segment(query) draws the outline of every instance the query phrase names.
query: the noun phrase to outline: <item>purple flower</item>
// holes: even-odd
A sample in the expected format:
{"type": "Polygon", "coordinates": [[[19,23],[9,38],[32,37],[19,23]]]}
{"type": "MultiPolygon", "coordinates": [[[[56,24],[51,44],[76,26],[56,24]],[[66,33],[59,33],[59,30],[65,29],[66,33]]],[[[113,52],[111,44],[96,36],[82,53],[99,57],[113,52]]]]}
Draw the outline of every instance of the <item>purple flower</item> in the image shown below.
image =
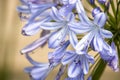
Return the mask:
{"type": "Polygon", "coordinates": [[[68,76],[72,78],[76,77],[81,74],[81,72],[82,70],[84,74],[87,74],[89,70],[89,62],[93,64],[94,62],[94,58],[93,57],[89,55],[84,51],[79,52],[79,54],[83,54],[84,55],[79,55],[74,51],[67,51],[66,50],[65,55],[62,60],[62,64],[64,65],[69,64],[68,69],[68,76]]]}
{"type": "MultiPolygon", "coordinates": [[[[39,63],[35,61],[30,57],[28,53],[26,54],[25,54],[27,59],[33,66],[34,67],[29,67],[25,68],[25,72],[29,73],[29,74],[31,77],[31,79],[36,80],[44,80],[51,70],[59,64],[60,64],[62,58],[64,54],[64,52],[68,46],[69,45],[69,41],[67,41],[63,44],[64,45],[56,49],[53,53],[49,54],[49,63],[39,63]]],[[[62,73],[60,70],[58,74],[56,77],[57,79],[61,76],[59,75],[62,75],[62,73]]]]}
{"type": "Polygon", "coordinates": [[[114,42],[111,43],[112,53],[114,56],[111,60],[111,61],[108,62],[108,65],[116,72],[120,71],[119,70],[118,63],[119,62],[118,57],[116,50],[116,47],[114,42]]]}
{"type": "Polygon", "coordinates": [[[60,46],[57,48],[56,48],[54,52],[49,52],[48,57],[50,65],[51,64],[55,66],[59,64],[60,63],[62,58],[63,58],[64,54],[64,53],[66,49],[70,43],[71,42],[67,41],[65,42],[64,42],[62,46],[60,46]]]}
{"type": "MultiPolygon", "coordinates": [[[[49,15],[50,10],[48,9],[51,9],[52,6],[56,6],[56,3],[52,2],[49,2],[49,0],[47,2],[45,1],[44,3],[40,4],[39,3],[44,1],[36,0],[22,0],[20,1],[24,4],[22,5],[17,7],[18,12],[20,12],[22,14],[28,15],[24,17],[26,18],[27,16],[27,24],[23,27],[22,32],[22,34],[28,36],[34,35],[36,33],[40,30],[41,23],[45,22],[46,21],[50,21],[51,19],[49,15]]],[[[23,16],[22,18],[24,18],[23,16]]]]}
{"type": "Polygon", "coordinates": [[[61,43],[65,41],[66,36],[69,35],[71,44],[74,46],[77,44],[73,42],[78,40],[77,39],[77,38],[75,34],[72,30],[72,28],[71,30],[68,24],[71,22],[74,22],[74,14],[70,12],[69,11],[67,16],[66,16],[58,12],[60,11],[58,10],[54,7],[52,7],[52,11],[50,15],[51,15],[51,16],[55,22],[45,22],[41,24],[41,28],[47,30],[53,30],[51,31],[55,30],[54,31],[50,37],[48,42],[49,46],[49,48],[58,48],[56,47],[60,46],[61,43]]]}
{"type": "Polygon", "coordinates": [[[94,20],[92,21],[88,18],[85,12],[83,6],[82,8],[82,3],[79,1],[78,0],[77,7],[77,12],[78,10],[79,17],[81,21],[82,22],[76,23],[71,23],[69,26],[74,29],[74,32],[78,33],[76,34],[87,33],[79,42],[76,46],[76,48],[75,48],[78,52],[82,50],[85,46],[91,44],[91,46],[94,50],[99,52],[103,50],[104,49],[109,50],[110,47],[108,45],[104,40],[104,38],[110,38],[112,37],[112,33],[109,31],[104,29],[103,26],[105,25],[107,18],[106,14],[102,12],[99,13],[94,16],[94,20]]]}
{"type": "Polygon", "coordinates": [[[55,3],[49,3],[37,4],[35,3],[39,3],[39,0],[33,0],[35,1],[31,0],[33,1],[29,0],[31,1],[27,0],[29,1],[23,0],[20,1],[24,4],[22,5],[17,7],[18,12],[20,12],[24,14],[30,14],[32,15],[30,16],[41,15],[39,14],[50,8],[53,6],[55,6],[55,3]],[[33,14],[33,13],[34,13],[35,14],[33,14]],[[31,14],[31,13],[32,13],[32,14],[31,14]]]}
{"type": "Polygon", "coordinates": [[[95,8],[92,10],[92,15],[94,18],[95,15],[100,13],[101,11],[99,7],[95,8]]]}
{"type": "Polygon", "coordinates": [[[27,72],[30,76],[32,80],[44,80],[49,73],[53,68],[53,66],[48,63],[39,63],[33,60],[32,59],[29,55],[30,54],[26,54],[26,57],[31,64],[33,64],[33,67],[29,67],[25,68],[25,72],[27,72]]]}

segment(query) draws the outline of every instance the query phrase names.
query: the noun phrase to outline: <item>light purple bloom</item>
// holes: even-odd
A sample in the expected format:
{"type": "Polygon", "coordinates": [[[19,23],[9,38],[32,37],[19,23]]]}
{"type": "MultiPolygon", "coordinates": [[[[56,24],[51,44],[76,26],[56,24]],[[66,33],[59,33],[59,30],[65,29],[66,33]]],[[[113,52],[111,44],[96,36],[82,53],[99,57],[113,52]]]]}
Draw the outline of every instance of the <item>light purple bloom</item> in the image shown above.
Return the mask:
{"type": "Polygon", "coordinates": [[[31,1],[22,0],[20,1],[24,4],[22,5],[17,7],[18,12],[20,12],[24,14],[30,14],[32,15],[30,16],[34,16],[34,17],[39,15],[46,10],[52,7],[53,6],[55,6],[55,3],[49,3],[37,4],[35,4],[39,2],[37,2],[38,0],[33,1],[35,2],[31,1]],[[33,14],[33,13],[34,13],[35,14],[33,14]],[[31,13],[32,13],[32,14],[31,14],[31,13]]]}
{"type": "Polygon", "coordinates": [[[74,51],[67,51],[66,50],[65,55],[62,60],[62,64],[64,65],[69,64],[68,69],[68,76],[72,78],[77,77],[79,74],[80,76],[80,74],[82,70],[84,74],[87,74],[89,70],[89,62],[93,64],[94,62],[94,58],[86,53],[86,51],[82,51],[78,53],[80,54],[84,54],[83,55],[79,55],[74,51]]]}
{"type": "Polygon", "coordinates": [[[101,11],[99,7],[95,8],[92,10],[92,15],[94,18],[95,15],[100,13],[101,11]]]}
{"type": "MultiPolygon", "coordinates": [[[[52,6],[56,6],[57,4],[53,2],[52,2],[49,0],[44,2],[39,0],[22,0],[20,1],[24,4],[22,5],[17,7],[18,13],[19,11],[22,15],[23,14],[27,15],[27,24],[23,27],[22,32],[23,35],[29,36],[33,35],[39,31],[40,29],[40,24],[46,21],[50,21],[51,19],[49,15],[50,10],[48,9],[51,9],[52,6]],[[41,3],[42,2],[44,3],[41,3]]],[[[22,18],[24,18],[23,16],[22,18]]]]}
{"type": "Polygon", "coordinates": [[[61,43],[65,41],[66,36],[69,35],[71,44],[74,46],[77,44],[73,42],[77,40],[77,38],[75,34],[72,30],[73,29],[70,29],[68,24],[71,22],[74,22],[74,14],[70,11],[67,16],[63,15],[60,13],[59,14],[59,10],[58,10],[54,7],[52,7],[51,17],[52,17],[54,21],[57,21],[55,22],[45,22],[41,24],[41,28],[47,30],[54,30],[54,31],[50,37],[48,42],[49,46],[49,48],[55,48],[59,46],[60,46],[61,43]]]}
{"type": "Polygon", "coordinates": [[[58,65],[61,61],[62,57],[63,59],[64,53],[66,49],[70,43],[71,42],[67,41],[65,42],[64,42],[62,46],[60,46],[57,48],[56,48],[54,52],[49,52],[48,56],[49,62],[49,63],[54,65],[54,66],[58,65]]]}
{"type": "Polygon", "coordinates": [[[108,65],[116,72],[120,71],[119,70],[118,64],[119,60],[118,59],[118,55],[116,49],[115,43],[113,42],[111,43],[112,53],[114,56],[111,60],[108,61],[108,65]]]}
{"type": "Polygon", "coordinates": [[[25,72],[29,73],[30,76],[32,80],[45,80],[45,79],[49,73],[53,68],[53,66],[48,63],[39,63],[33,60],[32,59],[29,55],[30,54],[26,54],[25,53],[26,57],[31,64],[33,64],[33,67],[29,67],[25,68],[25,72]]]}
{"type": "Polygon", "coordinates": [[[91,47],[93,47],[95,51],[99,51],[98,52],[103,50],[103,48],[107,50],[109,50],[110,47],[108,45],[104,40],[104,38],[110,38],[112,37],[112,33],[109,31],[104,29],[103,26],[104,26],[107,19],[107,17],[105,13],[101,12],[97,14],[94,16],[94,20],[93,21],[89,20],[89,19],[86,14],[83,7],[82,8],[82,4],[79,0],[77,4],[77,9],[81,22],[77,23],[78,24],[73,23],[73,25],[71,22],[70,27],[75,29],[73,30],[79,34],[87,32],[87,34],[82,38],[78,44],[77,44],[75,49],[78,51],[80,51],[87,45],[92,44],[91,47]]]}
{"type": "Polygon", "coordinates": [[[114,42],[111,43],[111,48],[110,49],[112,50],[108,50],[104,49],[101,51],[100,50],[100,54],[101,58],[105,60],[106,62],[107,60],[108,65],[115,71],[117,71],[115,72],[119,71],[118,64],[118,57],[115,47],[116,49],[114,42]],[[111,51],[113,52],[110,52],[111,51]]]}

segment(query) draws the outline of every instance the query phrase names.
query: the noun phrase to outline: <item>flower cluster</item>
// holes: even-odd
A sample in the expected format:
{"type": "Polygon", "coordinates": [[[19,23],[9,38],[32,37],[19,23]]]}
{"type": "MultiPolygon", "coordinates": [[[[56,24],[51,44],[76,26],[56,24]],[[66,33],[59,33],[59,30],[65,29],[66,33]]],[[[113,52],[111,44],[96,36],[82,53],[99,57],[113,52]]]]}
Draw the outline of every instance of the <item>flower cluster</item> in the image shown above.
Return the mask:
{"type": "MultiPolygon", "coordinates": [[[[64,72],[67,67],[67,72],[68,78],[65,79],[68,80],[84,80],[84,75],[88,74],[89,70],[90,63],[94,65],[95,61],[94,56],[90,55],[89,50],[90,49],[91,49],[99,54],[102,59],[107,62],[108,66],[110,66],[114,71],[118,71],[119,70],[118,65],[118,57],[115,44],[114,41],[110,42],[110,43],[105,40],[109,39],[113,37],[113,36],[112,32],[104,28],[108,18],[107,16],[107,12],[101,10],[100,7],[97,6],[91,11],[93,19],[90,19],[86,13],[85,9],[82,4],[81,0],[20,0],[22,4],[22,5],[17,7],[17,9],[20,14],[20,18],[27,21],[26,25],[22,28],[22,34],[26,36],[31,36],[42,30],[42,34],[43,34],[40,38],[35,41],[21,50],[21,53],[25,55],[28,60],[28,61],[34,66],[25,68],[25,72],[26,72],[30,75],[32,80],[44,80],[47,76],[56,66],[61,65],[60,69],[57,74],[55,78],[55,80],[60,80],[60,78],[64,72]],[[41,47],[47,42],[49,48],[54,50],[53,52],[49,52],[48,57],[49,62],[47,63],[40,63],[33,60],[29,55],[31,52],[39,47],[41,47]],[[73,46],[73,50],[67,50],[68,45],[69,46],[73,46]],[[84,36],[79,38],[79,34],[80,36],[84,36]]],[[[99,3],[104,5],[105,3],[109,3],[105,1],[107,0],[98,0],[99,3]]],[[[88,0],[91,5],[95,5],[95,0],[88,0]]],[[[105,5],[108,10],[109,5],[105,5]]]]}

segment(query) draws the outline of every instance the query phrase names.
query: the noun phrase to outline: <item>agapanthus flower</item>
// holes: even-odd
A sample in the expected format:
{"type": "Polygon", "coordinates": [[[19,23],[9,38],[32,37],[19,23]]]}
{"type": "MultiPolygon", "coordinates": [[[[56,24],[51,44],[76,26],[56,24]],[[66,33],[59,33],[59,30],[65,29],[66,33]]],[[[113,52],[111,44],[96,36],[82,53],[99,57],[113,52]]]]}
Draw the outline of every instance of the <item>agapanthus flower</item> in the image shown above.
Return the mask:
{"type": "MultiPolygon", "coordinates": [[[[21,0],[22,5],[17,8],[18,12],[22,13],[20,14],[25,14],[25,16],[26,17],[22,16],[23,20],[24,18],[26,19],[27,23],[26,24],[22,29],[22,34],[26,36],[31,36],[35,34],[41,30],[42,32],[41,37],[36,40],[21,50],[22,55],[23,54],[25,53],[26,58],[33,66],[25,68],[25,72],[27,72],[30,76],[32,80],[45,80],[47,76],[56,66],[60,65],[59,71],[56,75],[55,80],[59,80],[66,70],[67,68],[67,78],[64,79],[67,80],[84,80],[84,76],[89,73],[89,67],[90,63],[94,64],[95,61],[93,56],[88,53],[90,49],[99,53],[100,57],[105,61],[107,62],[108,66],[110,66],[113,70],[117,72],[119,70],[118,65],[118,56],[116,51],[116,47],[114,41],[114,39],[111,39],[111,41],[106,41],[113,37],[113,33],[108,30],[104,29],[105,23],[107,27],[109,22],[106,24],[108,17],[106,16],[110,15],[113,16],[110,14],[107,15],[108,11],[105,10],[108,9],[110,3],[108,2],[106,7],[106,0],[98,0],[98,2],[104,4],[104,5],[99,4],[101,5],[98,7],[96,7],[96,3],[95,0],[89,0],[89,2],[93,5],[91,6],[95,8],[92,11],[92,16],[94,17],[90,18],[88,17],[82,4],[81,0],[21,0]],[[51,52],[48,52],[48,62],[46,63],[37,62],[33,60],[30,56],[30,53],[34,51],[36,49],[42,46],[48,42],[48,48],[55,50],[51,52]],[[69,45],[71,45],[73,49],[74,50],[67,50],[67,49],[69,45]],[[77,36],[78,35],[79,36],[83,35],[83,36],[79,38],[79,42],[77,36]],[[107,43],[111,43],[110,42],[112,41],[111,46],[107,43]],[[104,6],[103,10],[100,6],[104,6]],[[104,39],[109,38],[106,40],[104,39]],[[104,10],[104,12],[101,11],[104,10]]],[[[92,80],[92,76],[91,76],[87,78],[89,79],[87,80],[92,80]]],[[[112,4],[111,7],[113,7],[112,4]]],[[[116,14],[117,16],[117,11],[116,14]]]]}
{"type": "MultiPolygon", "coordinates": [[[[25,68],[25,72],[29,73],[31,77],[31,79],[36,80],[44,80],[51,70],[60,63],[62,58],[64,54],[64,52],[68,46],[69,45],[69,41],[67,41],[63,44],[64,45],[56,49],[53,53],[49,53],[49,57],[48,60],[49,58],[49,63],[39,63],[35,61],[30,57],[28,53],[26,55],[25,53],[27,60],[28,58],[28,60],[33,66],[34,67],[29,67],[25,68]]],[[[56,76],[57,80],[59,77],[60,79],[60,73],[62,75],[61,71],[57,72],[59,73],[59,75],[56,76]]]]}
{"type": "Polygon", "coordinates": [[[64,65],[69,64],[68,69],[68,76],[72,78],[76,77],[81,74],[82,70],[84,74],[87,74],[89,70],[89,63],[93,63],[92,64],[94,63],[94,58],[87,53],[85,52],[87,51],[83,51],[79,52],[79,54],[78,54],[74,51],[67,51],[66,50],[65,55],[62,60],[62,64],[64,65]],[[81,54],[82,53],[84,55],[78,55],[81,54]]]}
{"type": "Polygon", "coordinates": [[[66,49],[70,43],[71,42],[68,41],[64,42],[62,46],[60,46],[57,48],[56,48],[54,52],[49,52],[48,56],[49,62],[55,65],[59,65],[57,64],[61,63],[61,61],[62,57],[63,59],[64,53],[66,50],[66,49]]]}
{"type": "MultiPolygon", "coordinates": [[[[107,18],[107,17],[106,13],[102,12],[98,12],[98,13],[94,15],[94,19],[93,21],[89,20],[89,19],[85,13],[84,8],[80,8],[78,5],[77,10],[78,8],[78,13],[80,17],[81,22],[76,24],[71,24],[71,27],[74,27],[74,29],[77,28],[75,29],[80,29],[84,32],[88,32],[79,42],[76,46],[76,48],[75,48],[78,52],[82,50],[83,50],[86,45],[90,45],[92,49],[100,53],[101,57],[109,63],[111,60],[116,60],[113,62],[117,62],[115,64],[118,62],[116,56],[115,58],[116,53],[113,51],[116,51],[111,48],[114,48],[110,46],[105,42],[104,38],[112,38],[112,33],[110,31],[106,30],[103,28],[106,22],[107,18]],[[113,58],[114,56],[114,59],[113,58]]],[[[82,5],[80,1],[79,0],[79,4],[81,4],[82,5]]],[[[77,53],[80,54],[82,53],[77,53]]]]}
{"type": "MultiPolygon", "coordinates": [[[[118,62],[119,62],[118,59],[118,55],[116,49],[115,43],[113,41],[111,44],[112,51],[112,55],[113,53],[114,57],[112,57],[112,59],[108,61],[108,65],[115,71],[118,72],[119,71],[118,62]]],[[[104,52],[104,54],[105,54],[105,53],[104,52]]]]}
{"type": "Polygon", "coordinates": [[[27,14],[28,15],[29,13],[29,18],[27,20],[27,24],[24,26],[22,30],[22,34],[25,35],[29,36],[33,35],[39,31],[40,29],[40,24],[46,21],[52,20],[51,19],[49,15],[50,10],[48,9],[51,9],[52,6],[56,6],[58,4],[50,0],[46,1],[44,0],[44,2],[41,0],[22,0],[20,1],[24,4],[23,5],[18,7],[17,9],[20,13],[25,14],[27,14]]]}
{"type": "Polygon", "coordinates": [[[45,79],[51,70],[53,70],[54,66],[51,65],[53,64],[45,63],[40,63],[33,60],[32,59],[29,55],[30,54],[26,54],[25,53],[26,57],[31,64],[34,64],[32,65],[34,66],[25,68],[25,72],[27,72],[30,76],[32,80],[45,80],[45,79]]]}
{"type": "Polygon", "coordinates": [[[77,9],[79,16],[79,17],[81,21],[82,22],[70,24],[70,27],[74,28],[74,31],[81,30],[78,34],[88,32],[80,41],[76,46],[76,50],[80,51],[81,50],[87,45],[92,44],[91,47],[94,47],[94,50],[100,52],[98,51],[102,51],[104,49],[102,48],[109,50],[110,47],[108,45],[104,40],[104,38],[110,38],[112,37],[112,33],[110,31],[106,30],[103,28],[107,19],[107,17],[105,13],[103,12],[101,12],[97,14],[94,16],[94,20],[92,21],[88,18],[85,12],[83,7],[78,5],[82,5],[80,1],[78,3],[77,9]]]}
{"type": "Polygon", "coordinates": [[[47,30],[54,30],[54,31],[50,37],[48,42],[49,48],[55,48],[59,46],[60,46],[61,43],[65,41],[66,36],[69,35],[70,39],[70,41],[73,45],[74,46],[75,45],[74,40],[77,40],[77,38],[75,34],[72,30],[68,25],[70,22],[74,22],[74,18],[75,20],[74,15],[71,11],[70,11],[67,16],[63,15],[62,15],[58,12],[60,11],[56,9],[58,8],[52,7],[51,17],[52,17],[55,22],[45,22],[41,24],[41,28],[47,30]],[[75,38],[72,38],[73,37],[75,38]]]}
{"type": "MultiPolygon", "coordinates": [[[[20,12],[24,14],[30,14],[31,16],[30,15],[30,20],[34,19],[35,18],[41,14],[41,13],[50,8],[51,8],[51,7],[56,5],[57,4],[53,2],[49,2],[49,4],[47,1],[43,3],[42,2],[44,1],[34,0],[35,1],[27,0],[22,0],[20,1],[24,4],[18,7],[17,8],[18,12],[20,12]]],[[[48,1],[49,1],[50,0],[48,0],[48,1]]]]}
{"type": "Polygon", "coordinates": [[[95,8],[92,10],[92,15],[94,18],[95,15],[100,13],[101,11],[99,7],[95,8]]]}

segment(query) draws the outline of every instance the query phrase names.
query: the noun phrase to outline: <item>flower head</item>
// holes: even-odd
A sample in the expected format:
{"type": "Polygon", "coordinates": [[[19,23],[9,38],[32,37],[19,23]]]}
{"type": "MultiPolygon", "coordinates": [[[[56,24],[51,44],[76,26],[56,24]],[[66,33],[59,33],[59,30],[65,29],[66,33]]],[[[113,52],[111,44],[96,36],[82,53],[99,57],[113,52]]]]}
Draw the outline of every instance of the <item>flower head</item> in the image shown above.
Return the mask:
{"type": "Polygon", "coordinates": [[[72,78],[76,77],[81,74],[82,70],[84,74],[87,74],[89,70],[89,62],[93,64],[94,62],[94,58],[86,53],[87,52],[82,51],[84,52],[79,52],[81,54],[82,53],[83,55],[79,55],[74,51],[69,51],[65,52],[65,55],[62,60],[62,64],[64,65],[69,64],[68,71],[68,76],[72,78]]]}
{"type": "Polygon", "coordinates": [[[98,52],[103,50],[103,48],[109,49],[109,47],[105,41],[104,42],[104,38],[110,38],[112,37],[112,33],[110,31],[106,30],[103,28],[106,22],[107,18],[106,14],[103,12],[99,12],[94,16],[94,20],[92,21],[88,18],[85,12],[83,7],[78,5],[82,5],[80,1],[78,3],[77,9],[79,16],[79,17],[81,21],[82,22],[76,23],[72,23],[70,24],[71,28],[74,28],[74,31],[78,34],[85,33],[85,32],[87,33],[80,41],[76,46],[76,50],[79,51],[80,51],[87,45],[92,44],[91,47],[94,48],[95,51],[99,51],[98,52]]]}

